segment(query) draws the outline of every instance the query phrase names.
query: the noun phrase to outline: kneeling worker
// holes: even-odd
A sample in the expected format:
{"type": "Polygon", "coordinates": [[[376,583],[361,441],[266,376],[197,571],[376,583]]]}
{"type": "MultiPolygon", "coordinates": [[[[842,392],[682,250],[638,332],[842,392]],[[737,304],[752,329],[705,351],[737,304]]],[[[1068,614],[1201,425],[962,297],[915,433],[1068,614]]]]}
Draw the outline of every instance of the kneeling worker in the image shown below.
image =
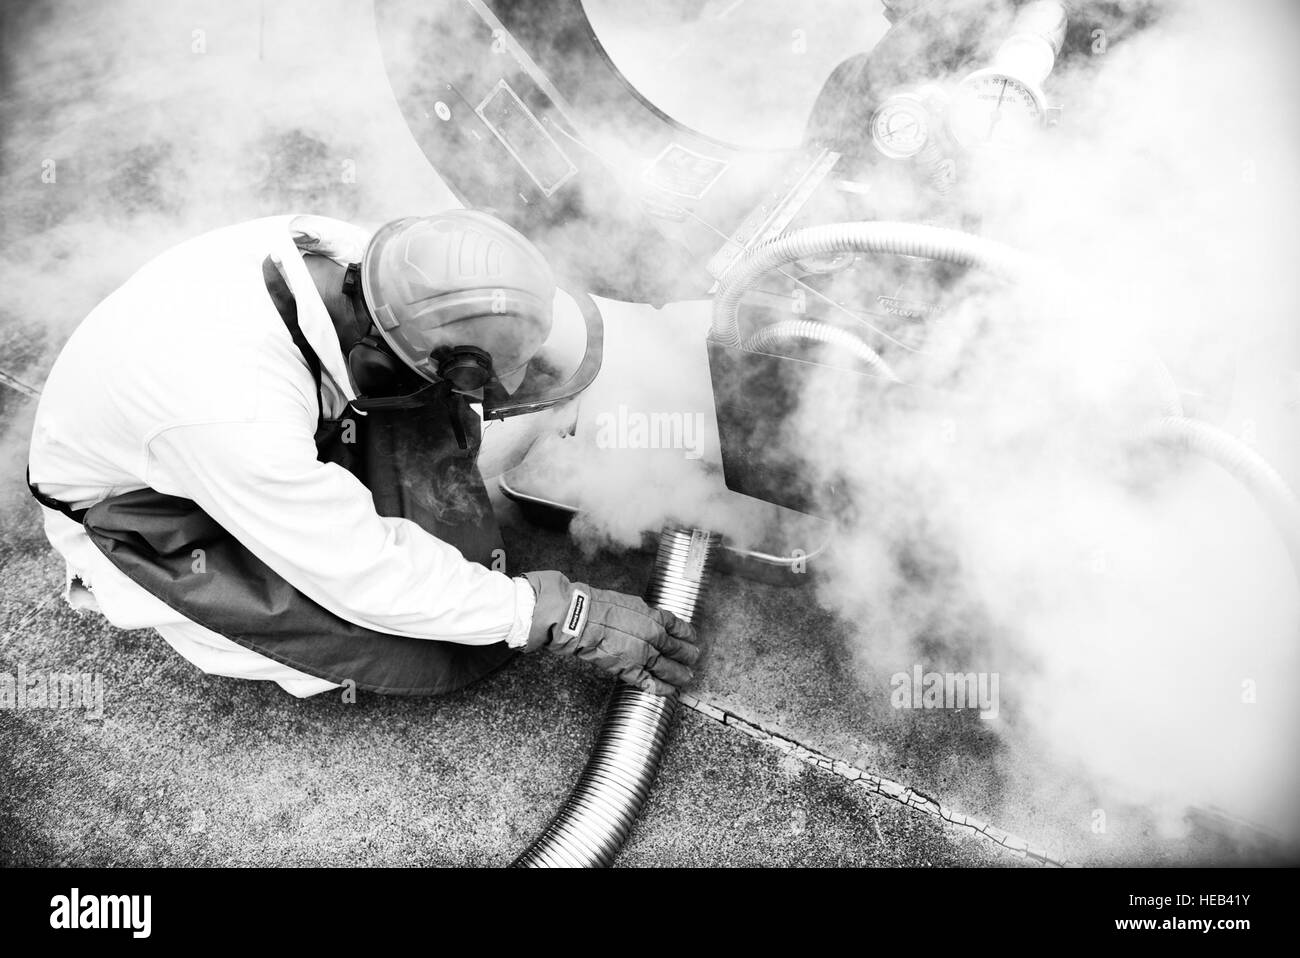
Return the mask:
{"type": "MultiPolygon", "coordinates": [[[[154,627],[174,649],[207,673],[273,681],[301,697],[343,685],[392,694],[437,694],[463,687],[524,652],[542,647],[590,660],[638,687],[664,695],[689,681],[699,654],[691,625],[633,596],[572,583],[555,570],[506,575],[501,541],[476,461],[485,430],[473,405],[517,401],[537,372],[536,354],[550,332],[556,284],[540,251],[512,228],[483,212],[459,210],[389,223],[373,234],[323,217],[273,217],[218,230],[171,249],[152,261],[94,309],[72,335],[50,372],[34,421],[28,483],[43,508],[47,536],[67,562],[67,599],[74,607],[98,610],[120,629],[154,627]]],[[[515,406],[531,411],[548,405],[541,401],[515,406]]]]}

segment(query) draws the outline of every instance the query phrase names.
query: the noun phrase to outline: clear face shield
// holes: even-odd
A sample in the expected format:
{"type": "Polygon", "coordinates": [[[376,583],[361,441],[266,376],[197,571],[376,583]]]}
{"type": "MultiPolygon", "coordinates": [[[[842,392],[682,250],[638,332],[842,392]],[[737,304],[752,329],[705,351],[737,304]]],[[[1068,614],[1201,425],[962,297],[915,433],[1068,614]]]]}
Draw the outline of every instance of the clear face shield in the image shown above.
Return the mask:
{"type": "Polygon", "coordinates": [[[574,399],[594,381],[602,364],[604,330],[600,313],[591,297],[585,293],[571,293],[561,287],[556,292],[552,333],[525,368],[522,378],[511,389],[494,377],[483,389],[483,416],[484,420],[501,419],[547,410],[574,399]]]}
{"type": "MultiPolygon", "coordinates": [[[[499,420],[546,411],[573,400],[593,383],[602,366],[604,329],[599,309],[586,293],[571,294],[560,287],[555,296],[555,321],[549,337],[523,369],[504,380],[493,371],[490,354],[482,350],[464,348],[449,350],[440,367],[441,382],[422,381],[406,371],[403,378],[410,388],[390,394],[361,397],[352,404],[363,411],[408,408],[422,404],[447,387],[482,404],[482,419],[499,420]]],[[[349,357],[350,369],[359,356],[355,350],[349,357]]],[[[354,382],[364,378],[354,373],[354,382]]]]}
{"type": "Polygon", "coordinates": [[[353,404],[363,410],[416,406],[450,392],[481,405],[484,420],[497,420],[546,410],[573,399],[593,382],[603,359],[603,326],[597,306],[578,284],[558,282],[542,253],[524,236],[485,210],[458,209],[423,217],[408,217],[385,224],[371,237],[360,263],[349,264],[343,287],[355,314],[369,320],[370,331],[349,351],[349,369],[363,399],[353,404]]]}

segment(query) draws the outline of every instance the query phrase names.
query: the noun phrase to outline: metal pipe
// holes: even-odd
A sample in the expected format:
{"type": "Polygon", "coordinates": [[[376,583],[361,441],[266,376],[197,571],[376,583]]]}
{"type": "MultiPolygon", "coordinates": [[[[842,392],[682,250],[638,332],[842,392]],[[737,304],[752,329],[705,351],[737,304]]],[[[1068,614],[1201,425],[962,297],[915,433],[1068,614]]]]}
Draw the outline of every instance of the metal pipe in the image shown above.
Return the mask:
{"type": "MultiPolygon", "coordinates": [[[[611,863],[626,840],[657,775],[678,703],[676,695],[661,697],[620,683],[610,699],[595,746],[575,787],[546,829],[515,861],[511,867],[606,867],[611,863]]],[[[707,531],[667,528],[661,532],[655,564],[645,598],[648,603],[692,622],[720,544],[720,536],[707,531]]]]}
{"type": "Polygon", "coordinates": [[[3,385],[30,398],[39,398],[40,393],[38,389],[31,386],[17,377],[0,368],[0,385],[3,385]]]}

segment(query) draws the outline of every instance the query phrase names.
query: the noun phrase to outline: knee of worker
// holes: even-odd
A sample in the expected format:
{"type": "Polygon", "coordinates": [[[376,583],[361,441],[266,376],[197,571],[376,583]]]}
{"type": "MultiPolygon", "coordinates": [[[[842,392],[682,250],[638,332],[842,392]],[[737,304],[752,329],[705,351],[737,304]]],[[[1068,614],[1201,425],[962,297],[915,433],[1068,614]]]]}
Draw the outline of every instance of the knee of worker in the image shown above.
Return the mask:
{"type": "Polygon", "coordinates": [[[485,480],[496,478],[518,465],[538,438],[548,434],[564,434],[571,430],[576,420],[578,401],[573,399],[541,412],[521,415],[501,420],[487,420],[483,422],[482,439],[478,460],[479,472],[485,480]]]}

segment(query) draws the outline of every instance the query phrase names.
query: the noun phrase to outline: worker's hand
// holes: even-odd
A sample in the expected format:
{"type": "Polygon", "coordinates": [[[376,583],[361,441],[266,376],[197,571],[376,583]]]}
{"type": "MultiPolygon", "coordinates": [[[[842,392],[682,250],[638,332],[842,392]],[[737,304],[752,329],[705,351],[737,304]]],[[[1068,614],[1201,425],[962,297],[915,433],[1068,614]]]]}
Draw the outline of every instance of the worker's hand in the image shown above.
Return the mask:
{"type": "Polygon", "coordinates": [[[542,647],[591,661],[634,686],[659,695],[668,695],[689,683],[693,677],[692,668],[701,656],[693,626],[669,612],[651,607],[638,597],[613,591],[592,588],[582,583],[572,583],[558,571],[526,572],[525,577],[537,594],[527,651],[542,647]]]}

